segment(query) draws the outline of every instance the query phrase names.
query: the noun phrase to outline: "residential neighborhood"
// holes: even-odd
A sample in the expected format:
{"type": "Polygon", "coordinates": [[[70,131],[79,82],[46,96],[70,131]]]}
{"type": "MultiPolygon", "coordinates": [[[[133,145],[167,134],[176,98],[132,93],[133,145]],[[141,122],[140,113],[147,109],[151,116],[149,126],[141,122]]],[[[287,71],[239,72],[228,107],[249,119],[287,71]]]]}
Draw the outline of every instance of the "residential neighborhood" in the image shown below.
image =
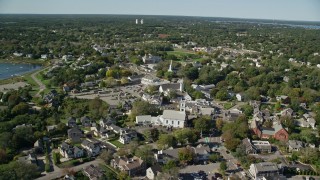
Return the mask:
{"type": "Polygon", "coordinates": [[[0,179],[91,179],[150,180],[154,179],[195,180],[250,179],[256,180],[305,179],[320,179],[320,95],[319,44],[319,29],[311,29],[261,21],[218,19],[190,17],[94,15],[55,16],[43,15],[43,19],[37,17],[9,16],[0,15],[1,28],[0,37],[0,59],[14,63],[18,61],[40,64],[41,68],[24,75],[0,80],[0,179]],[[40,43],[33,44],[33,37],[40,43]]]}

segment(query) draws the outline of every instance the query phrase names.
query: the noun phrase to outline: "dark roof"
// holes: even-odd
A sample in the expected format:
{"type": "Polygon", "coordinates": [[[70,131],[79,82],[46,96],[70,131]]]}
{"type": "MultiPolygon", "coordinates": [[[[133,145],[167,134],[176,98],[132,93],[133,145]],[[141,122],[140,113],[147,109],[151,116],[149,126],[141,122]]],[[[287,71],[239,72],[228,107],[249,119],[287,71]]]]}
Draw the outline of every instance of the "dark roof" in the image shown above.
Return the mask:
{"type": "Polygon", "coordinates": [[[82,134],[83,133],[78,127],[74,127],[68,130],[68,134],[71,133],[77,133],[82,134]]]}
{"type": "Polygon", "coordinates": [[[76,122],[76,119],[73,117],[69,117],[68,119],[68,123],[75,122],[76,122]]]}
{"type": "Polygon", "coordinates": [[[82,118],[81,116],[81,120],[80,118],[81,122],[82,122],[86,120],[89,120],[90,122],[90,118],[87,116],[83,116],[82,118]]]}
{"type": "Polygon", "coordinates": [[[88,147],[92,149],[93,149],[97,146],[99,146],[99,142],[93,142],[86,140],[84,140],[81,144],[84,146],[88,147]]]}
{"type": "Polygon", "coordinates": [[[88,174],[90,179],[98,179],[102,177],[103,175],[104,174],[102,169],[98,167],[96,167],[92,164],[88,166],[83,169],[86,174],[88,174]]]}
{"type": "Polygon", "coordinates": [[[150,167],[152,171],[156,174],[158,173],[156,172],[162,172],[162,169],[160,165],[158,164],[153,165],[152,167],[150,167]]]}

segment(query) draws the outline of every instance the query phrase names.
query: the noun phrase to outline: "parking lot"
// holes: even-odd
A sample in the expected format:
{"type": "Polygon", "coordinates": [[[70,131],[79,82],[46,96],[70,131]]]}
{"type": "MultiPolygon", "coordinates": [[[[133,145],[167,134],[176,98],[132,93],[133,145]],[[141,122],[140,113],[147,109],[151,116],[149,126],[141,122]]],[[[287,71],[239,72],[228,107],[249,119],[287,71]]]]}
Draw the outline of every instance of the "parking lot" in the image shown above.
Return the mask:
{"type": "Polygon", "coordinates": [[[142,86],[140,85],[127,85],[129,86],[124,86],[112,88],[107,88],[105,92],[107,93],[94,93],[96,92],[92,90],[84,93],[70,94],[71,97],[76,97],[80,99],[93,99],[97,97],[111,105],[115,106],[119,104],[119,102],[123,102],[127,100],[129,100],[134,101],[135,99],[140,97],[139,92],[142,90],[142,86]]]}
{"type": "Polygon", "coordinates": [[[203,165],[191,165],[184,168],[179,171],[181,173],[196,173],[200,171],[204,171],[208,176],[209,179],[211,179],[211,176],[215,173],[219,172],[220,163],[209,163],[211,164],[203,165]]]}

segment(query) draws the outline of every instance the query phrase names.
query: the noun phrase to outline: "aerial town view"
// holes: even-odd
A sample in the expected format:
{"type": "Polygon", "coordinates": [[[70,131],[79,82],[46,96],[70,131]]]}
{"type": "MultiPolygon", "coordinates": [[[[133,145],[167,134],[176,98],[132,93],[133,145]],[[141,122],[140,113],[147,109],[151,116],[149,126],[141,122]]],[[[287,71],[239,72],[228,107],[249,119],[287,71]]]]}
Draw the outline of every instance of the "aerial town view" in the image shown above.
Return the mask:
{"type": "Polygon", "coordinates": [[[138,0],[134,1],[122,0],[57,0],[53,1],[35,0],[0,0],[0,180],[216,180],[320,180],[320,0],[270,0],[266,1],[246,0],[205,0],[199,1],[183,0],[138,0]]]}

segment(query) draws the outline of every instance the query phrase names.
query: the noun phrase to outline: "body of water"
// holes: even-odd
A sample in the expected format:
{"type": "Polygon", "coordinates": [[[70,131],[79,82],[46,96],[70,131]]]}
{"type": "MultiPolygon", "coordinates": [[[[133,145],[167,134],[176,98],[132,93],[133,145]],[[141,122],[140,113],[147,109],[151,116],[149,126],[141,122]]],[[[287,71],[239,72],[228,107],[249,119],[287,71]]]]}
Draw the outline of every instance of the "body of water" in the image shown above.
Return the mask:
{"type": "Polygon", "coordinates": [[[23,74],[34,71],[41,68],[41,66],[40,65],[30,64],[23,64],[5,63],[1,63],[0,61],[0,80],[6,79],[11,77],[23,75],[23,74]]]}

